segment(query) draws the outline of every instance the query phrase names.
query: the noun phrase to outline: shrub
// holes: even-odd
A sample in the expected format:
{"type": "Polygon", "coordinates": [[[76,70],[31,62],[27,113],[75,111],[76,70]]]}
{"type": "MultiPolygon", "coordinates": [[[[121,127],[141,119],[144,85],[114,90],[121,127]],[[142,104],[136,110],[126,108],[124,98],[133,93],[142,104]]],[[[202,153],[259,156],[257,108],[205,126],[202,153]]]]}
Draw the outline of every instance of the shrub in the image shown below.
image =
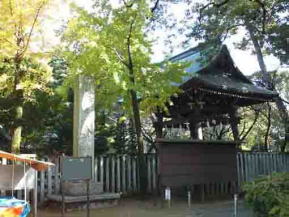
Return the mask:
{"type": "Polygon", "coordinates": [[[263,217],[289,217],[289,173],[274,173],[274,174],[267,176],[262,177],[254,181],[250,182],[244,184],[243,189],[245,192],[245,200],[247,204],[251,207],[258,216],[263,217]]]}

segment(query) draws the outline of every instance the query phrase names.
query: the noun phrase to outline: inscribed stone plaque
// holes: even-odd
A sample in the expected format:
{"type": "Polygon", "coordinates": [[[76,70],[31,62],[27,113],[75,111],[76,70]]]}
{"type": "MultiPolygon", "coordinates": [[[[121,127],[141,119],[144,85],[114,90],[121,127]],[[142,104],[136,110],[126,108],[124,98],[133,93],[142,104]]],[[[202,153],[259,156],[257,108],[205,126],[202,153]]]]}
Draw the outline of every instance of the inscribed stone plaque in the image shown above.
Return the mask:
{"type": "Polygon", "coordinates": [[[63,157],[61,161],[61,167],[62,181],[66,181],[89,180],[92,179],[92,161],[91,157],[63,157]]]}

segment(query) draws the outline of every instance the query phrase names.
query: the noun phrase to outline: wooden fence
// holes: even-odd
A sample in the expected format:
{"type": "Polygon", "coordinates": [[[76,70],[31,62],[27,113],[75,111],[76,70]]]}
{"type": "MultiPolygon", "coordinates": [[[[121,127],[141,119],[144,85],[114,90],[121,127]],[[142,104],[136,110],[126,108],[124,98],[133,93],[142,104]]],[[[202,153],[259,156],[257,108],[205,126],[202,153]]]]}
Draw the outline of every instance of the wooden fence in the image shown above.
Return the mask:
{"type": "Polygon", "coordinates": [[[289,172],[289,154],[276,153],[258,152],[239,152],[237,155],[237,160],[238,180],[239,184],[240,184],[244,182],[255,180],[254,179],[263,175],[267,175],[271,174],[275,172],[289,172]]]}
{"type": "MultiPolygon", "coordinates": [[[[103,190],[106,192],[121,192],[127,194],[139,192],[140,187],[139,178],[139,162],[136,156],[124,155],[106,155],[104,156],[99,156],[95,158],[95,181],[103,183],[103,190]]],[[[238,180],[239,184],[247,181],[251,181],[260,176],[271,174],[274,172],[289,172],[289,154],[241,152],[237,154],[237,160],[238,180]]],[[[60,192],[60,187],[59,164],[45,172],[38,172],[38,193],[40,202],[45,200],[47,194],[56,194],[60,192]]],[[[158,164],[156,154],[147,154],[145,157],[147,172],[147,184],[148,182],[147,191],[150,192],[155,192],[157,189],[157,184],[158,164]]],[[[210,183],[204,186],[205,190],[209,195],[211,191],[215,194],[225,192],[230,192],[230,184],[222,183],[210,183]]],[[[19,199],[23,196],[23,191],[17,191],[16,195],[19,199]]],[[[6,161],[2,161],[2,163],[6,163],[6,161]]],[[[2,196],[5,192],[1,192],[2,196]]]]}
{"type": "MultiPolygon", "coordinates": [[[[96,157],[94,166],[95,174],[94,181],[103,183],[103,192],[120,192],[125,194],[129,194],[139,192],[140,187],[139,176],[139,161],[136,156],[126,155],[105,155],[96,157]]],[[[44,201],[47,194],[56,194],[60,193],[60,186],[59,165],[54,166],[47,171],[41,172],[38,173],[38,185],[39,195],[40,201],[44,201]]],[[[145,154],[145,162],[147,170],[147,191],[151,193],[157,190],[157,159],[155,154],[145,154]]]]}

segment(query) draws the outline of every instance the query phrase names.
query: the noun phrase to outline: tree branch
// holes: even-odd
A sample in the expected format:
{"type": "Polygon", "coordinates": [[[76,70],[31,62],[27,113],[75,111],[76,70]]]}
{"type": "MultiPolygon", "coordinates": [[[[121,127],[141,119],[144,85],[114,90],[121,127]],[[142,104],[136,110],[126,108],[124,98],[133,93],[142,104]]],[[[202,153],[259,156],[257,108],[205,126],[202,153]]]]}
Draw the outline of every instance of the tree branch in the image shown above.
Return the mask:
{"type": "Polygon", "coordinates": [[[128,60],[128,68],[131,69],[133,68],[133,63],[132,59],[130,45],[131,47],[131,41],[133,26],[135,21],[135,17],[131,22],[130,24],[128,37],[127,38],[127,44],[128,60]]]}
{"type": "Polygon", "coordinates": [[[229,2],[231,0],[224,0],[223,2],[217,3],[214,1],[208,3],[201,8],[200,9],[199,13],[200,15],[198,19],[200,23],[201,20],[203,11],[210,6],[211,6],[219,8],[223,6],[229,2]]]}
{"type": "Polygon", "coordinates": [[[36,11],[36,12],[31,28],[27,38],[27,41],[21,54],[22,57],[27,50],[32,36],[32,34],[33,32],[37,21],[39,17],[41,9],[44,7],[45,3],[45,1],[41,1],[43,2],[41,3],[36,11]]]}
{"type": "Polygon", "coordinates": [[[154,5],[151,9],[151,12],[154,13],[157,8],[158,8],[160,0],[156,0],[155,4],[154,5]]]}
{"type": "Polygon", "coordinates": [[[114,48],[111,49],[115,52],[115,53],[120,61],[127,67],[129,67],[128,63],[127,63],[122,55],[114,48]]]}
{"type": "Polygon", "coordinates": [[[258,4],[260,5],[258,6],[261,6],[263,12],[262,17],[263,15],[262,24],[262,31],[263,35],[265,33],[266,19],[267,11],[265,5],[265,3],[260,0],[253,0],[258,4]]]}
{"type": "Polygon", "coordinates": [[[127,8],[131,8],[133,6],[134,2],[132,2],[129,4],[124,0],[122,0],[124,4],[127,8]]]}
{"type": "Polygon", "coordinates": [[[253,122],[247,131],[244,135],[244,137],[243,135],[241,139],[240,137],[240,141],[244,141],[244,140],[248,135],[254,126],[257,121],[257,120],[259,116],[259,111],[256,111],[255,109],[255,117],[253,122]]]}

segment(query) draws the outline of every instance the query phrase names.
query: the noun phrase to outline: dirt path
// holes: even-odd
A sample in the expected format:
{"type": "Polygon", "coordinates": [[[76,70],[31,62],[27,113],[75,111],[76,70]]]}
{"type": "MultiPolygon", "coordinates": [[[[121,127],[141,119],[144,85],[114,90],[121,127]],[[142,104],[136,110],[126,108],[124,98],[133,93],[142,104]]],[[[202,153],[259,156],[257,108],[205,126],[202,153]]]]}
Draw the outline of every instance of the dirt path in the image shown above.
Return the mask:
{"type": "MultiPolygon", "coordinates": [[[[171,208],[164,207],[159,203],[156,204],[152,201],[123,200],[122,200],[118,206],[110,208],[97,209],[91,210],[91,217],[233,217],[233,203],[230,201],[215,202],[200,204],[193,204],[189,210],[185,201],[178,201],[173,203],[171,208]]],[[[47,208],[45,209],[40,209],[38,216],[43,217],[61,217],[60,209],[55,209],[47,208]]],[[[242,202],[240,202],[239,207],[238,217],[253,217],[252,213],[244,207],[242,202]]],[[[71,211],[66,213],[65,217],[85,217],[87,212],[83,211],[71,211]]]]}

